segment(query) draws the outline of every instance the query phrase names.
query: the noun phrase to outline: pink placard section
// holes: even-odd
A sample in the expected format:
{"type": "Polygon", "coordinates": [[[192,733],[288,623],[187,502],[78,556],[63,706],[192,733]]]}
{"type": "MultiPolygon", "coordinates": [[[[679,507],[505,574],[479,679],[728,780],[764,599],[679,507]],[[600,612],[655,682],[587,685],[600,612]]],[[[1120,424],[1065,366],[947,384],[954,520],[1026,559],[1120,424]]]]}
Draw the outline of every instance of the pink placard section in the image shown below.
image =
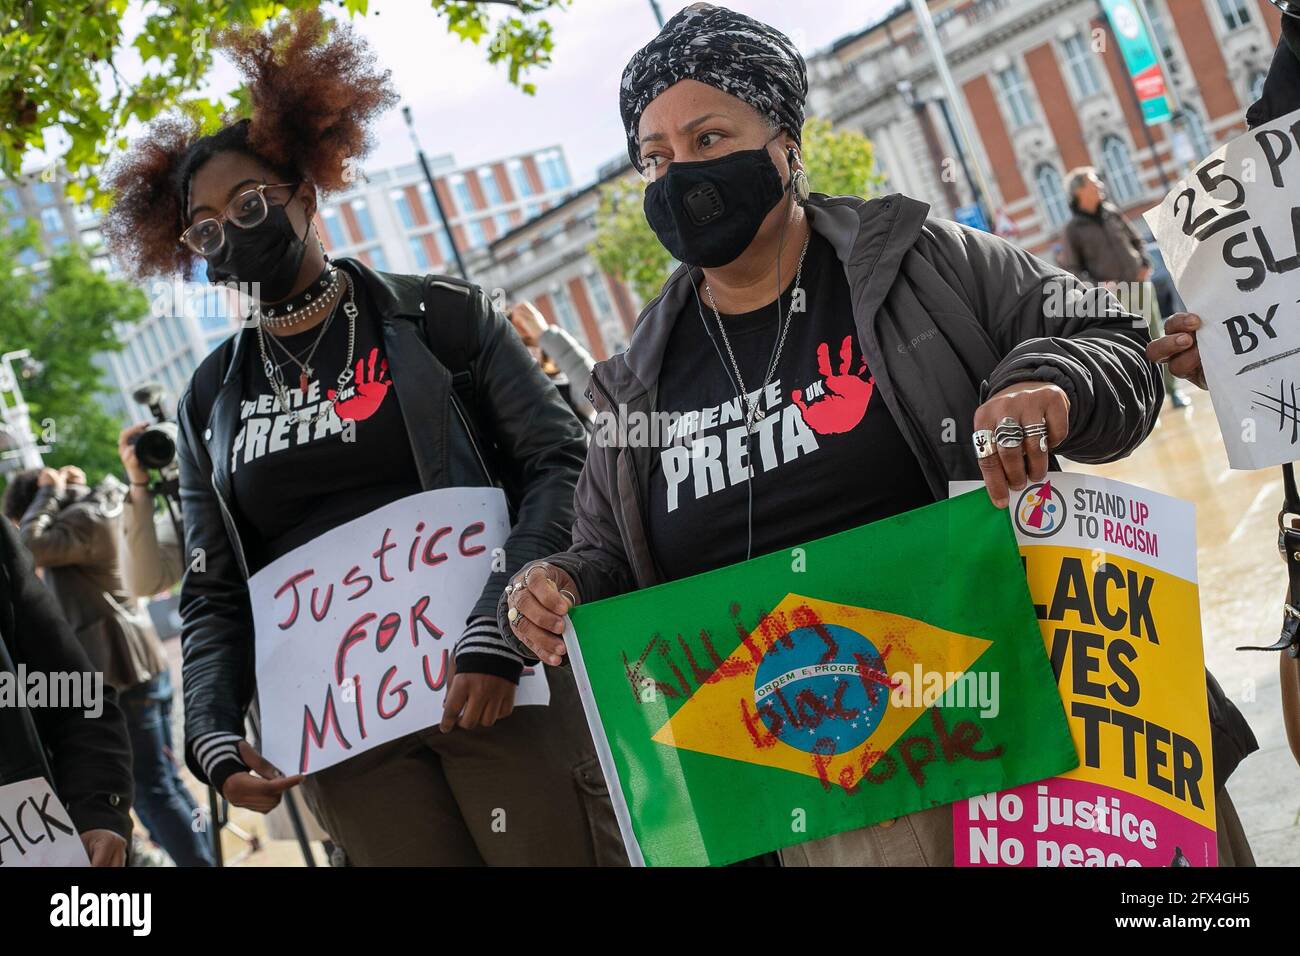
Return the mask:
{"type": "Polygon", "coordinates": [[[954,806],[954,857],[957,866],[1216,866],[1217,857],[1216,833],[1160,805],[1124,791],[1084,781],[1055,778],[961,801],[954,806]]]}

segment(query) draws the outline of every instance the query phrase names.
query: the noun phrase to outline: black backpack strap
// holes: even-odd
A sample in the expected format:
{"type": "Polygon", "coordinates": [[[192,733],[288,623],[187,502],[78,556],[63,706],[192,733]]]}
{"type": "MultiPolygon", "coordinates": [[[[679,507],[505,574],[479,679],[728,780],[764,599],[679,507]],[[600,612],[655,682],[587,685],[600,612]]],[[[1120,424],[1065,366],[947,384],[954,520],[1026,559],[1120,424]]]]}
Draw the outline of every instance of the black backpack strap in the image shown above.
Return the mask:
{"type": "Polygon", "coordinates": [[[424,278],[424,330],[426,342],[437,357],[452,374],[452,387],[464,407],[470,409],[475,407],[475,383],[471,372],[470,344],[475,324],[475,296],[481,293],[477,286],[453,277],[427,274],[424,278]]]}

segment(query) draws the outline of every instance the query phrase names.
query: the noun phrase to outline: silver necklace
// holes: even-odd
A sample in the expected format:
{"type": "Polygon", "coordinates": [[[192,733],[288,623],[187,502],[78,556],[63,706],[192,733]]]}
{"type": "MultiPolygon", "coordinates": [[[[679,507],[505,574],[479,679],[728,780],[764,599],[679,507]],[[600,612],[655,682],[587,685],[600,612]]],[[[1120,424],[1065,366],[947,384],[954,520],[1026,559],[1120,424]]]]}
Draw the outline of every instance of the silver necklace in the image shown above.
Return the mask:
{"type": "MultiPolygon", "coordinates": [[[[301,391],[306,392],[309,380],[314,374],[315,370],[311,364],[313,358],[338,312],[338,302],[323,322],[313,342],[301,352],[296,354],[283,343],[278,336],[273,335],[269,337],[270,341],[292,364],[297,365],[300,371],[299,378],[299,387],[301,391]]],[[[283,370],[288,365],[278,360],[275,364],[283,370]]]]}
{"type": "Polygon", "coordinates": [[[348,320],[348,340],[347,357],[336,380],[335,399],[331,402],[322,402],[315,414],[308,416],[292,408],[288,389],[284,381],[282,368],[272,361],[267,349],[264,331],[261,324],[256,327],[263,368],[275,396],[276,411],[287,411],[289,424],[296,424],[301,418],[310,424],[323,420],[338,403],[345,387],[354,375],[352,364],[354,355],[356,320],[358,312],[355,303],[355,288],[351,277],[344,272],[343,279],[347,286],[346,300],[342,302],[342,309],[348,320]]]}
{"type": "MultiPolygon", "coordinates": [[[[789,327],[792,310],[787,310],[783,317],[781,299],[783,291],[778,294],[777,301],[778,321],[782,326],[779,338],[763,380],[759,386],[757,398],[751,400],[749,391],[745,386],[742,375],[710,286],[706,280],[704,287],[718,326],[740,389],[740,393],[746,409],[746,430],[751,431],[755,422],[764,420],[766,413],[760,405],[763,391],[770,382],[777,368],[789,327]]],[[[800,288],[802,269],[810,237],[806,236],[801,249],[795,280],[792,290],[792,303],[800,288]]]]}

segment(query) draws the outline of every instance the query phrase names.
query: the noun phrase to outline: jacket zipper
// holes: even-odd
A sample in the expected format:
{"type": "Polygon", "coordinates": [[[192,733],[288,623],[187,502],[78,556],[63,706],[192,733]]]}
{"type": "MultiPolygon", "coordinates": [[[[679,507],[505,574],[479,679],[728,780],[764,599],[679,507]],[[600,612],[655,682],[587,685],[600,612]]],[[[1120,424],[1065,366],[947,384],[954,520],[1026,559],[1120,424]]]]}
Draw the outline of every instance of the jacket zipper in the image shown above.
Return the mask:
{"type": "Polygon", "coordinates": [[[230,535],[234,542],[241,569],[246,580],[250,577],[247,563],[241,540],[236,526],[219,489],[216,484],[215,470],[209,479],[212,486],[220,507],[230,535]]]}
{"type": "MultiPolygon", "coordinates": [[[[653,556],[650,551],[647,529],[648,524],[643,504],[643,499],[639,483],[639,477],[635,467],[628,467],[629,473],[635,498],[636,512],[641,529],[647,554],[650,558],[651,562],[650,572],[655,579],[652,583],[662,583],[662,578],[658,573],[653,556]]],[[[603,385],[593,370],[589,380],[601,393],[609,405],[610,413],[615,415],[617,421],[617,414],[613,397],[603,385]]],[[[621,452],[618,460],[622,459],[621,452]]]]}
{"type": "Polygon", "coordinates": [[[490,486],[496,486],[496,482],[490,472],[465,415],[453,390],[451,397],[451,403],[465,431],[468,440],[478,461],[485,478],[490,486]]]}

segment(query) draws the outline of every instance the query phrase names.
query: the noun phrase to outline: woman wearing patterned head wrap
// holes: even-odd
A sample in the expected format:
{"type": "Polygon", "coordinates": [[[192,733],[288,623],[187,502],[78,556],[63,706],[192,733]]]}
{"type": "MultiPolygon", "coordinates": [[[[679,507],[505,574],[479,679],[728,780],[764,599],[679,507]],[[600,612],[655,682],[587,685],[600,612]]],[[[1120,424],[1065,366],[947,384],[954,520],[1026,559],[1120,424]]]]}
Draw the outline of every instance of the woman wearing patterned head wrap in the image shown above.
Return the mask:
{"type": "MultiPolygon", "coordinates": [[[[598,413],[634,416],[680,412],[678,432],[666,447],[632,447],[600,428],[578,485],[573,548],[539,563],[544,572],[516,575],[501,604],[502,622],[525,652],[554,666],[564,662],[563,617],[570,606],[706,571],[893,515],[947,496],[948,482],[981,476],[997,506],[1047,472],[1050,449],[1082,462],[1108,461],[1130,453],[1152,429],[1161,398],[1159,380],[1143,355],[1145,328],[1111,302],[1079,302],[1084,296],[1105,296],[999,238],[928,216],[927,204],[898,195],[872,199],[810,195],[799,144],[807,85],[803,60],[781,32],[723,8],[698,3],[676,15],[627,65],[620,95],[630,154],[648,181],[645,215],[667,249],[683,263],[641,317],[628,350],[594,367],[591,390],[598,413]],[[1001,419],[1008,442],[1001,448],[990,439],[1001,419]]],[[[951,810],[941,806],[886,824],[784,849],[783,863],[951,864],[951,810]]]]}

